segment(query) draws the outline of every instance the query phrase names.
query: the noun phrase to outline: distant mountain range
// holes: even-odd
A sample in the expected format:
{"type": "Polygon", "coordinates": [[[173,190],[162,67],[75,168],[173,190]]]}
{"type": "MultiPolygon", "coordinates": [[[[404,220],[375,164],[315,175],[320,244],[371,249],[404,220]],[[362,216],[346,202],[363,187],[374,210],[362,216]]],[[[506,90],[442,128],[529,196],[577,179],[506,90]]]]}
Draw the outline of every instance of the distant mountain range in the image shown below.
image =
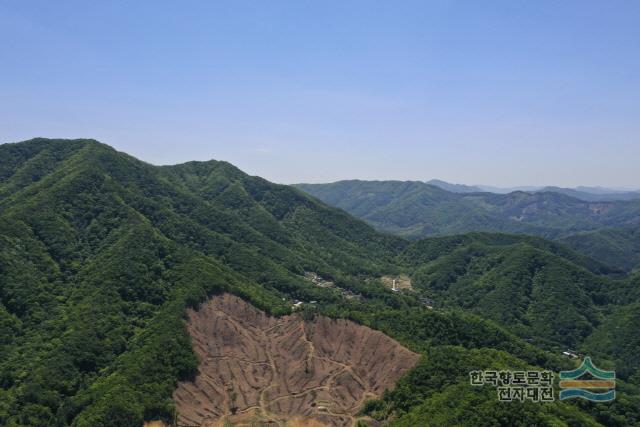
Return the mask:
{"type": "Polygon", "coordinates": [[[504,187],[499,187],[483,185],[474,185],[454,184],[444,181],[436,179],[433,179],[426,182],[426,184],[433,185],[450,192],[461,193],[486,192],[501,194],[505,194],[516,191],[538,191],[543,187],[536,186],[504,187]]]}
{"type": "Polygon", "coordinates": [[[564,194],[585,201],[615,201],[636,200],[640,199],[640,191],[620,192],[612,190],[608,192],[603,189],[603,192],[598,193],[577,189],[580,188],[588,188],[586,187],[579,187],[574,189],[555,187],[546,187],[538,191],[543,192],[554,192],[564,194]]]}
{"type": "MultiPolygon", "coordinates": [[[[598,249],[588,245],[584,240],[593,241],[598,235],[584,234],[604,229],[623,230],[640,228],[640,199],[611,201],[585,200],[565,193],[577,190],[528,192],[517,191],[506,194],[498,194],[487,192],[453,192],[434,185],[416,181],[364,181],[353,180],[324,184],[298,184],[298,188],[369,223],[379,230],[410,238],[480,231],[530,234],[553,239],[562,239],[567,244],[599,259],[605,254],[618,253],[616,257],[605,257],[610,264],[619,268],[629,269],[637,265],[634,254],[618,247],[635,247],[640,244],[638,235],[618,231],[613,234],[619,237],[625,236],[631,240],[623,243],[616,239],[611,240],[611,233],[598,239],[598,249]]],[[[458,185],[452,188],[463,190],[458,185]]]]}
{"type": "Polygon", "coordinates": [[[482,192],[487,191],[492,192],[492,191],[484,189],[480,186],[472,186],[461,184],[453,184],[441,180],[433,179],[425,183],[431,185],[432,185],[440,188],[447,191],[457,193],[467,193],[482,192]]]}
{"type": "Polygon", "coordinates": [[[548,186],[544,187],[538,186],[500,187],[480,185],[475,185],[453,184],[437,179],[433,179],[425,183],[455,193],[464,193],[487,192],[498,194],[507,194],[518,191],[531,192],[554,192],[564,194],[585,201],[606,201],[629,200],[640,199],[640,190],[623,190],[600,187],[591,187],[581,186],[574,188],[566,188],[554,186],[548,186]]]}

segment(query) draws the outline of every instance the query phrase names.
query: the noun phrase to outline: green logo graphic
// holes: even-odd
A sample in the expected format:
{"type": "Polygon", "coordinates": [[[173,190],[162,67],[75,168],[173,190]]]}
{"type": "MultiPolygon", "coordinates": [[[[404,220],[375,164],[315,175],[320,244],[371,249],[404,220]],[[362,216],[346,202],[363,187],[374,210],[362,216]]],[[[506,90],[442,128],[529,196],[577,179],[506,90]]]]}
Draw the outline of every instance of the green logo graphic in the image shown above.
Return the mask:
{"type": "Polygon", "coordinates": [[[585,357],[582,365],[573,371],[560,371],[560,381],[559,385],[561,390],[558,399],[563,400],[573,398],[581,398],[592,401],[599,402],[611,401],[615,399],[615,371],[607,371],[601,370],[594,366],[590,357],[585,357]],[[593,379],[581,379],[579,378],[588,373],[593,379]],[[598,392],[590,391],[592,390],[599,390],[598,392]]]}

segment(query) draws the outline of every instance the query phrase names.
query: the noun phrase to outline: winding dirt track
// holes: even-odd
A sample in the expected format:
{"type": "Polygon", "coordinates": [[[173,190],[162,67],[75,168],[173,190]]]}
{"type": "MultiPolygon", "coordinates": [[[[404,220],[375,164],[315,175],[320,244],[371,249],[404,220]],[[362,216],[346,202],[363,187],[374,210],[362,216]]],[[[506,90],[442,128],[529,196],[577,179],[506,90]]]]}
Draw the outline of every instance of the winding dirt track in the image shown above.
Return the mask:
{"type": "Polygon", "coordinates": [[[221,426],[225,420],[236,425],[297,426],[350,426],[356,423],[356,414],[366,399],[380,396],[384,390],[392,388],[396,380],[417,362],[419,355],[410,351],[382,333],[346,320],[336,320],[318,315],[312,322],[304,321],[298,315],[271,317],[235,296],[227,294],[214,298],[200,307],[198,311],[189,310],[188,328],[196,352],[200,359],[199,372],[194,382],[181,382],[173,395],[179,413],[178,426],[221,426]]]}

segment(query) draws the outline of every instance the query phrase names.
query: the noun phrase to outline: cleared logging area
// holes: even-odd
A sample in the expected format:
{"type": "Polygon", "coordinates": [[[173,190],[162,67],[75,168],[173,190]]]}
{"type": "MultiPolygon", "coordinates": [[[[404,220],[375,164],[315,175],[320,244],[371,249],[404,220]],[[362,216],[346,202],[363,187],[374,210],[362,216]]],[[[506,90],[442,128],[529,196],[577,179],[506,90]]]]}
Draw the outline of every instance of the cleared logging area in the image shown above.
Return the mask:
{"type": "Polygon", "coordinates": [[[356,414],[366,399],[380,396],[384,390],[392,388],[396,380],[417,362],[419,355],[410,351],[382,333],[349,321],[317,316],[311,321],[304,321],[299,314],[281,317],[271,317],[235,296],[226,294],[214,298],[195,311],[189,310],[189,328],[195,350],[201,360],[196,381],[180,383],[173,396],[179,413],[177,425],[190,426],[255,425],[288,425],[349,426],[354,424],[357,418],[356,414]]]}

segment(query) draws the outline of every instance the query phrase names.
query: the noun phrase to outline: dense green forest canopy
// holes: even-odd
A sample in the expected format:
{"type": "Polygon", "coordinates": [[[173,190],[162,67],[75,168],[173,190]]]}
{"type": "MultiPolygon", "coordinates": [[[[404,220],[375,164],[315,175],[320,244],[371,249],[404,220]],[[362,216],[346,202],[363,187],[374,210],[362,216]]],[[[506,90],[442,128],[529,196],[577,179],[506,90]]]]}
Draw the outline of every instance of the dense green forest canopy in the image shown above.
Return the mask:
{"type": "Polygon", "coordinates": [[[580,233],[565,237],[559,241],[575,250],[601,261],[608,265],[627,271],[640,267],[640,226],[629,226],[625,227],[606,228],[580,233]]]}
{"type": "Polygon", "coordinates": [[[198,365],[185,328],[185,310],[218,293],[231,292],[274,315],[289,313],[293,299],[319,302],[304,313],[347,318],[383,331],[423,356],[420,364],[403,379],[395,390],[364,408],[369,415],[400,425],[416,425],[416,420],[433,420],[434,424],[513,425],[516,420],[523,425],[640,425],[640,362],[634,350],[639,343],[638,310],[640,280],[637,275],[625,276],[562,245],[534,237],[483,233],[410,241],[376,232],[372,227],[295,189],[247,175],[227,162],[211,161],[159,167],[150,165],[95,141],[38,139],[0,146],[0,426],[134,426],[151,419],[173,420],[172,392],[178,380],[192,378],[198,365]],[[543,405],[522,403],[500,404],[490,390],[471,387],[468,383],[469,370],[536,366],[556,371],[573,367],[575,363],[559,355],[567,346],[597,354],[599,365],[619,371],[618,399],[612,404],[557,402],[543,405]],[[395,293],[380,284],[381,275],[409,274],[414,290],[395,293]],[[303,277],[308,270],[335,281],[336,288],[319,288],[303,277]],[[425,296],[436,301],[434,310],[420,302],[425,296]],[[345,299],[345,290],[362,298],[345,299]]]}

